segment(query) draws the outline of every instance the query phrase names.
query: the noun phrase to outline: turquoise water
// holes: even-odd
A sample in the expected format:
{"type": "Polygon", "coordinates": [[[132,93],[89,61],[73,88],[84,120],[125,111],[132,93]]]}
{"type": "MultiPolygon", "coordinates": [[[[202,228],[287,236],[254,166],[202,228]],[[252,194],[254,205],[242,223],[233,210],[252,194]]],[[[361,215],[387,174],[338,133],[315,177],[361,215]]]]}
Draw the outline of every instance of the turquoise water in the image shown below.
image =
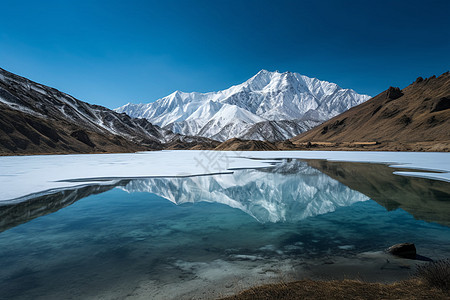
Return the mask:
{"type": "MultiPolygon", "coordinates": [[[[339,264],[342,258],[350,260],[359,257],[353,268],[361,263],[361,253],[376,253],[398,242],[415,242],[419,254],[434,259],[445,258],[450,249],[450,231],[448,226],[416,219],[413,215],[401,209],[391,211],[364,195],[303,164],[271,170],[241,170],[232,175],[126,181],[106,192],[85,197],[55,212],[41,215],[19,225],[6,227],[0,234],[0,299],[68,299],[91,298],[115,299],[130,298],[206,298],[223,296],[253,284],[321,275],[314,271],[333,267],[333,275],[339,273],[339,264]]],[[[406,267],[395,271],[407,273],[413,270],[406,267]]],[[[448,201],[444,193],[439,201],[448,201]]],[[[13,212],[19,216],[21,210],[13,212]]]]}

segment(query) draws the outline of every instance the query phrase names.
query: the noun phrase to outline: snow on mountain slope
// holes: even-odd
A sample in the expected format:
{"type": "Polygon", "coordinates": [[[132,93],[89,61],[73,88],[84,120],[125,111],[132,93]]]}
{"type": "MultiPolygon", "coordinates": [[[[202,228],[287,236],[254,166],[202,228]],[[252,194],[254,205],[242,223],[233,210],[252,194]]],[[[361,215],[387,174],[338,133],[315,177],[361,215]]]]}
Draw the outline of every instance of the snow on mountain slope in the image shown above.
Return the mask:
{"type": "Polygon", "coordinates": [[[320,121],[308,120],[283,120],[279,121],[266,121],[257,123],[253,125],[244,132],[244,133],[237,137],[245,140],[265,140],[271,142],[279,141],[283,140],[292,135],[297,135],[306,131],[320,124],[320,121]]]}
{"type": "Polygon", "coordinates": [[[255,123],[264,121],[264,119],[257,116],[246,110],[234,105],[224,104],[221,108],[200,131],[198,134],[201,136],[205,136],[216,137],[217,140],[223,140],[223,138],[227,139],[227,136],[234,136],[239,133],[245,128],[255,123]],[[227,134],[220,133],[223,128],[227,128],[227,134]]]}
{"type": "Polygon", "coordinates": [[[63,120],[75,124],[80,127],[94,131],[99,133],[117,135],[130,139],[134,139],[138,142],[145,141],[163,143],[169,141],[178,136],[167,130],[151,124],[146,120],[131,119],[129,116],[115,112],[104,107],[87,103],[76,99],[73,97],[60,91],[32,81],[1,69],[0,70],[0,102],[12,109],[46,119],[57,120],[63,120]]]}
{"type": "Polygon", "coordinates": [[[304,131],[349,109],[369,99],[368,95],[361,95],[350,89],[342,89],[336,84],[290,72],[271,72],[263,70],[245,82],[222,91],[206,93],[185,93],[177,91],[152,103],[144,104],[128,104],[116,109],[117,112],[124,112],[132,117],[145,118],[154,124],[167,128],[175,132],[188,135],[197,135],[216,138],[221,141],[234,137],[252,136],[248,131],[254,124],[270,121],[289,121],[297,124],[288,126],[284,123],[277,124],[280,128],[277,134],[273,134],[273,128],[266,133],[262,130],[266,127],[261,125],[257,138],[283,140],[294,136],[304,131]]]}
{"type": "Polygon", "coordinates": [[[183,136],[161,127],[152,124],[146,119],[134,119],[125,114],[116,112],[101,106],[89,104],[53,88],[32,81],[4,70],[0,68],[0,153],[20,153],[25,154],[44,153],[117,152],[162,149],[173,146],[182,147],[193,147],[193,144],[214,146],[217,142],[200,137],[183,136]]]}

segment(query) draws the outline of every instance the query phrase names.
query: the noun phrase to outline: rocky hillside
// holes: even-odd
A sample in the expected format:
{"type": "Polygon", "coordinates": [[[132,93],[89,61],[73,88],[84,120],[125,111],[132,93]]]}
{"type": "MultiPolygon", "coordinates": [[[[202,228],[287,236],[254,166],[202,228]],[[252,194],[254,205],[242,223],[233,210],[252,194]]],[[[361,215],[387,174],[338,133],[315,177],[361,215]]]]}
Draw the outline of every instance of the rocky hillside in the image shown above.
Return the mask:
{"type": "Polygon", "coordinates": [[[117,113],[104,107],[89,104],[57,90],[37,83],[0,69],[0,155],[26,154],[76,153],[126,152],[145,150],[157,150],[169,148],[175,145],[179,148],[202,147],[215,147],[218,143],[209,139],[184,136],[153,125],[145,119],[135,119],[123,114],[117,113]]]}
{"type": "Polygon", "coordinates": [[[223,151],[263,151],[278,150],[276,143],[266,141],[252,140],[245,140],[236,138],[232,138],[222,143],[214,149],[216,150],[223,151]]]}
{"type": "Polygon", "coordinates": [[[424,79],[420,77],[413,83],[402,90],[392,87],[366,102],[354,107],[307,132],[290,140],[299,148],[306,145],[324,148],[331,147],[349,147],[370,148],[382,150],[450,151],[450,73],[447,72],[438,77],[434,76],[424,79]]]}

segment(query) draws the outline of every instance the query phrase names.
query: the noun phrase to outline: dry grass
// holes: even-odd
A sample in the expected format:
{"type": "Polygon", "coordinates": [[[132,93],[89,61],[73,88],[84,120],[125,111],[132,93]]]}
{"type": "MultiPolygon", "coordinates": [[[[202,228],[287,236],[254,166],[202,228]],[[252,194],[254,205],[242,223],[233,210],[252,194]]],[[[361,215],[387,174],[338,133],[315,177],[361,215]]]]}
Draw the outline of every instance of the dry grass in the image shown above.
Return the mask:
{"type": "Polygon", "coordinates": [[[450,294],[450,259],[446,259],[433,262],[426,265],[418,266],[416,273],[416,277],[426,282],[428,285],[436,287],[450,294]]]}
{"type": "Polygon", "coordinates": [[[267,285],[249,289],[234,296],[223,299],[237,299],[241,300],[250,299],[343,299],[450,299],[450,294],[429,285],[426,282],[419,279],[410,279],[412,280],[401,281],[390,284],[374,283],[369,283],[355,280],[329,281],[323,281],[303,280],[290,283],[283,283],[267,285]]]}

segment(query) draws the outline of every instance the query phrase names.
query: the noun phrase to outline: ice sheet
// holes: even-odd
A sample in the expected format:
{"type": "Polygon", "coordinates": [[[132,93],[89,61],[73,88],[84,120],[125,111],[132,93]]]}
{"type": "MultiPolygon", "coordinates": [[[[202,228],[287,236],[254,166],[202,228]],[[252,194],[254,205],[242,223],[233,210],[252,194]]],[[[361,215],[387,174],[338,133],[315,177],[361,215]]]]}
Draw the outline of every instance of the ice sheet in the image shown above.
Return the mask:
{"type": "Polygon", "coordinates": [[[391,167],[417,170],[421,170],[425,172],[409,172],[405,171],[399,172],[395,172],[395,174],[409,176],[414,176],[450,182],[450,153],[438,152],[390,152],[368,151],[246,151],[239,154],[243,156],[260,159],[269,158],[288,158],[311,159],[325,159],[331,161],[366,162],[369,163],[383,163],[387,164],[391,167]]]}
{"type": "MultiPolygon", "coordinates": [[[[12,200],[32,194],[97,182],[108,182],[122,178],[185,176],[222,173],[238,168],[254,168],[265,167],[276,158],[325,159],[339,161],[386,163],[397,167],[439,171],[445,173],[433,173],[421,172],[419,176],[450,182],[450,153],[381,152],[311,151],[266,151],[262,152],[206,151],[178,151],[161,151],[120,154],[93,154],[18,156],[0,157],[0,201],[12,200]],[[77,182],[69,181],[75,179],[81,180],[77,182]]],[[[413,172],[398,172],[402,175],[419,175],[413,172]]]]}

